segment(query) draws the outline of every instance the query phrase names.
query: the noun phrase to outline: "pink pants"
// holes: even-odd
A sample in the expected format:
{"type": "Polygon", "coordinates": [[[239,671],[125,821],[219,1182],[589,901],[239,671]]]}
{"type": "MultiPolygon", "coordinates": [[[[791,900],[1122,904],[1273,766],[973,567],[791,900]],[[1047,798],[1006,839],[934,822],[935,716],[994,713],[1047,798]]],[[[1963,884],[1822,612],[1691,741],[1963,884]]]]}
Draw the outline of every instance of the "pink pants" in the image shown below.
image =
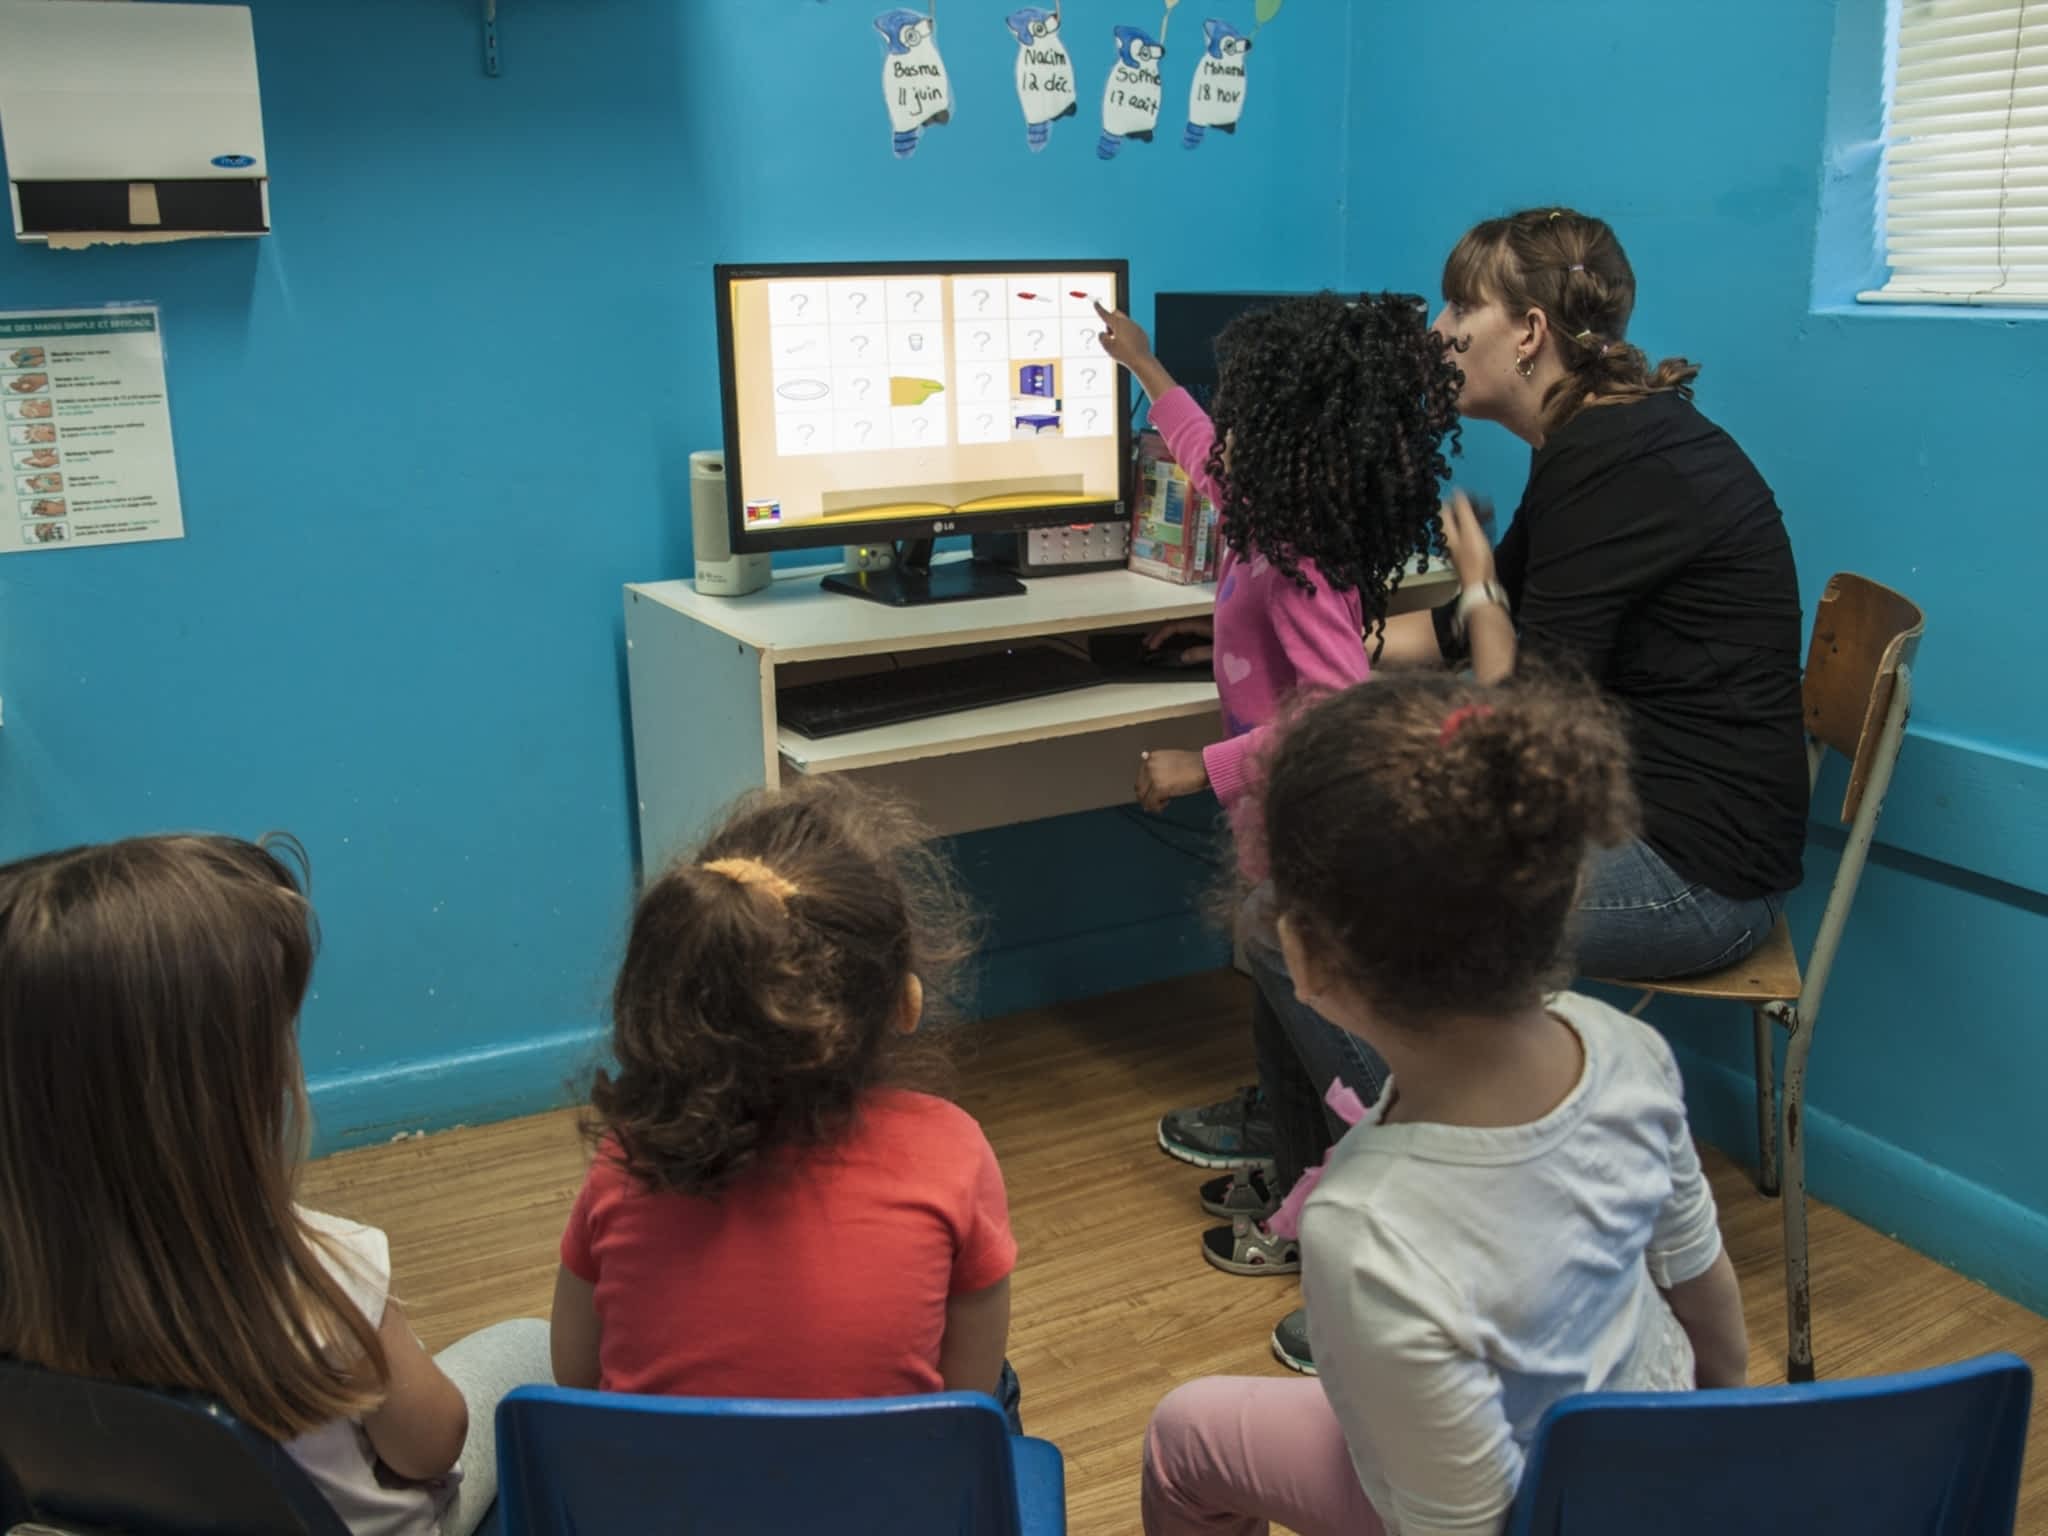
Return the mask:
{"type": "Polygon", "coordinates": [[[1155,1410],[1146,1437],[1142,1497],[1143,1529],[1150,1536],[1264,1536],[1276,1521],[1302,1536],[1383,1536],[1384,1528],[1357,1479],[1340,1426],[1318,1381],[1310,1378],[1214,1377],[1189,1382],[1168,1395],[1155,1410]]]}

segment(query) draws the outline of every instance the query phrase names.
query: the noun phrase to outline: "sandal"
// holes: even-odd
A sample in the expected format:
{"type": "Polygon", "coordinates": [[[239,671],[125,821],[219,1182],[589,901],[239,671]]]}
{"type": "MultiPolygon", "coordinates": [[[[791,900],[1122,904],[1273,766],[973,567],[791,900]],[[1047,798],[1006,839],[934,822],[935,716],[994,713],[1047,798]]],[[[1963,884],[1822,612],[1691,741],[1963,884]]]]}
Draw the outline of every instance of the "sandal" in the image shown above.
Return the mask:
{"type": "Polygon", "coordinates": [[[1210,1264],[1228,1273],[1244,1276],[1289,1275],[1299,1273],[1301,1266],[1298,1240],[1280,1236],[1249,1216],[1237,1215],[1230,1226],[1211,1228],[1202,1237],[1204,1256],[1210,1264]]]}

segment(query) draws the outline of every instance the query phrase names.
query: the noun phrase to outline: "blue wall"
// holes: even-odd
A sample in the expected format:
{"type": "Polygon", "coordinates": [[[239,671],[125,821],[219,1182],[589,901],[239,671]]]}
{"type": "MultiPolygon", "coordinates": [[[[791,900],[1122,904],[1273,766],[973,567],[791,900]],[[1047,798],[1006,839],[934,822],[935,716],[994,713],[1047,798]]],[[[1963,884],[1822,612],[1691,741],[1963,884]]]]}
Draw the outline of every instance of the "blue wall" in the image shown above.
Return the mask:
{"type": "MultiPolygon", "coordinates": [[[[311,848],[326,947],[304,1023],[304,1053],[328,1145],[554,1102],[591,1051],[634,877],[620,622],[620,584],[687,572],[687,454],[718,439],[709,267],[715,260],[1128,254],[1145,312],[1156,286],[1318,286],[1340,275],[1348,49],[1343,0],[1298,0],[1258,44],[1245,131],[1185,154],[1173,140],[1202,12],[1183,11],[1170,39],[1166,134],[1105,167],[1092,153],[1112,22],[1155,19],[1160,7],[1080,0],[1065,7],[1084,106],[1041,157],[1027,154],[1001,15],[940,4],[940,34],[960,109],[908,164],[890,160],[874,4],[779,0],[713,7],[635,0],[522,0],[503,9],[504,76],[481,76],[475,5],[257,0],[255,14],[277,232],[266,240],[68,254],[0,242],[0,303],[9,309],[151,298],[163,303],[188,539],[0,562],[0,855],[163,828],[294,829],[311,848]]],[[[1211,873],[1112,812],[968,839],[961,854],[995,920],[982,1002],[995,1010],[1212,964],[1220,950],[1190,908],[1211,873]]],[[[1249,25],[1250,0],[1211,7],[1249,25]]]]}
{"type": "MultiPolygon", "coordinates": [[[[1633,335],[1654,356],[1680,351],[1704,363],[1699,402],[1749,449],[1777,491],[1795,542],[1808,616],[1830,572],[1854,569],[1906,591],[1928,610],[1912,732],[1825,1006],[1808,1089],[1815,1192],[2038,1307],[2048,1307],[2048,1154],[2037,1097],[2048,1075],[2048,700],[2036,668],[2048,525],[2038,508],[2048,324],[2034,317],[1856,311],[1837,302],[1874,274],[1867,254],[1816,241],[1824,182],[1836,207],[1828,241],[1869,237],[1868,141],[1875,134],[1882,33],[1849,3],[1838,50],[1835,7],[1743,0],[1710,9],[1554,0],[1538,21],[1510,0],[1361,10],[1358,26],[1347,275],[1356,285],[1436,289],[1443,254],[1474,219],[1558,201],[1602,214],[1619,228],[1642,291],[1633,335]]],[[[1652,1013],[1681,1045],[1700,1127],[1746,1157],[1752,1146],[1746,1016],[1661,1002],[1652,1013]]],[[[1527,450],[1493,426],[1468,428],[1469,477],[1510,504],[1526,473],[1527,450]]],[[[1810,938],[1835,865],[1831,781],[1816,802],[1817,834],[1793,927],[1810,938]]]]}
{"type": "MultiPolygon", "coordinates": [[[[1473,218],[1529,202],[1572,201],[1615,220],[1642,275],[1639,339],[1704,361],[1701,402],[1751,449],[1787,507],[1810,606],[1830,570],[1852,567],[1904,588],[1930,609],[1915,727],[1827,1007],[1811,1090],[1817,1191],[2040,1306],[2048,1297],[2048,1171],[2034,1095],[2048,1074],[2041,947],[2048,925],[2048,718],[2032,658],[2048,522],[2031,512],[2048,330],[2032,319],[1816,310],[1814,276],[1860,281],[1856,262],[1815,243],[1826,163],[1851,176],[1870,110],[1840,83],[1876,66],[1874,34],[1834,39],[1834,7],[1741,0],[1708,14],[1602,0],[1554,0],[1539,22],[1509,0],[1369,7],[1295,0],[1258,43],[1245,131],[1186,155],[1167,137],[1104,167],[1091,153],[1109,26],[1157,9],[1086,0],[1065,7],[1085,108],[1040,158],[1025,153],[1000,13],[939,19],[960,110],[906,165],[888,159],[873,5],[766,0],[713,8],[640,0],[525,0],[504,10],[505,76],[482,78],[473,6],[256,0],[277,233],[265,241],[70,255],[0,244],[0,303],[10,308],[151,298],[164,304],[188,539],[0,563],[0,854],[160,828],[295,829],[311,846],[327,946],[303,1030],[328,1144],[550,1103],[590,1052],[634,874],[618,587],[687,571],[686,454],[717,437],[708,267],[720,259],[1121,252],[1132,258],[1142,311],[1156,287],[1434,286],[1442,253],[1473,218]]],[[[982,1003],[993,1010],[1210,964],[1218,950],[1190,908],[1209,872],[1109,813],[968,838],[961,855],[995,919],[982,1003]]],[[[1743,1021],[1659,1007],[1686,1052],[1701,1126],[1745,1148],[1743,1021]]],[[[1473,427],[1465,474],[1504,499],[1520,484],[1526,453],[1494,428],[1473,427]]],[[[1203,14],[1249,21],[1249,0],[1181,10],[1166,90],[1173,123],[1203,14]]],[[[1810,932],[1833,858],[1823,829],[1795,920],[1810,932]]]]}

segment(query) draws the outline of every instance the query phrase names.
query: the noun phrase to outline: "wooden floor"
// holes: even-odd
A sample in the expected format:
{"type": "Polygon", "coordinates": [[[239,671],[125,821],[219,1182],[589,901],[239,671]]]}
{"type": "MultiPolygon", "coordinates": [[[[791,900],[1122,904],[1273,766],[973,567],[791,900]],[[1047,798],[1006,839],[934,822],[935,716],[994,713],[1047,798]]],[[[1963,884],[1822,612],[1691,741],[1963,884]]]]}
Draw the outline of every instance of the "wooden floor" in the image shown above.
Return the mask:
{"type": "MultiPolygon", "coordinates": [[[[1153,1137],[1162,1108],[1224,1095],[1250,1074],[1244,983],[1227,972],[989,1023],[963,1033],[960,1100],[983,1123],[1005,1170],[1021,1250],[1011,1343],[1029,1432],[1057,1441],[1066,1455],[1071,1528],[1080,1536],[1135,1532],[1140,1437],[1150,1409],[1171,1386],[1202,1373],[1282,1373],[1267,1352],[1268,1329],[1298,1298],[1291,1280],[1230,1278],[1200,1261],[1197,1236],[1208,1222],[1194,1199],[1199,1173],[1161,1155],[1153,1137]]],[[[571,1115],[558,1114],[347,1153],[308,1168],[305,1203],[384,1227],[391,1235],[398,1293],[430,1348],[509,1315],[547,1315],[559,1235],[584,1163],[571,1115]]],[[[2048,1323],[1829,1209],[1813,1209],[1816,1351],[1826,1377],[1917,1368],[2004,1348],[2048,1369],[2048,1323]]],[[[1728,1243],[1743,1282],[1756,1384],[1782,1381],[1784,1338],[1778,1204],[1763,1199],[1725,1159],[1708,1155],[1728,1243]]],[[[2018,1530],[2048,1536],[2047,1414],[2036,1414],[2018,1530]]]]}

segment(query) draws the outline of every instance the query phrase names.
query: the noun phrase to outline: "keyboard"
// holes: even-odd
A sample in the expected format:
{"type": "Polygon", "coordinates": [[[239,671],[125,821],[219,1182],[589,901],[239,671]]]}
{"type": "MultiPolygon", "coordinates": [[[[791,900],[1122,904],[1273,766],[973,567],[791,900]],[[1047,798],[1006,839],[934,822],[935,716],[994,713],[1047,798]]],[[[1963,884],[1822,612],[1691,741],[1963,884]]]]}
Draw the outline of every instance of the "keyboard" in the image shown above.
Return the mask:
{"type": "Polygon", "coordinates": [[[905,666],[895,670],[798,685],[777,691],[778,721],[806,738],[818,739],[1003,703],[1080,690],[1110,681],[1093,662],[1074,653],[1046,646],[1027,647],[905,666]]]}

